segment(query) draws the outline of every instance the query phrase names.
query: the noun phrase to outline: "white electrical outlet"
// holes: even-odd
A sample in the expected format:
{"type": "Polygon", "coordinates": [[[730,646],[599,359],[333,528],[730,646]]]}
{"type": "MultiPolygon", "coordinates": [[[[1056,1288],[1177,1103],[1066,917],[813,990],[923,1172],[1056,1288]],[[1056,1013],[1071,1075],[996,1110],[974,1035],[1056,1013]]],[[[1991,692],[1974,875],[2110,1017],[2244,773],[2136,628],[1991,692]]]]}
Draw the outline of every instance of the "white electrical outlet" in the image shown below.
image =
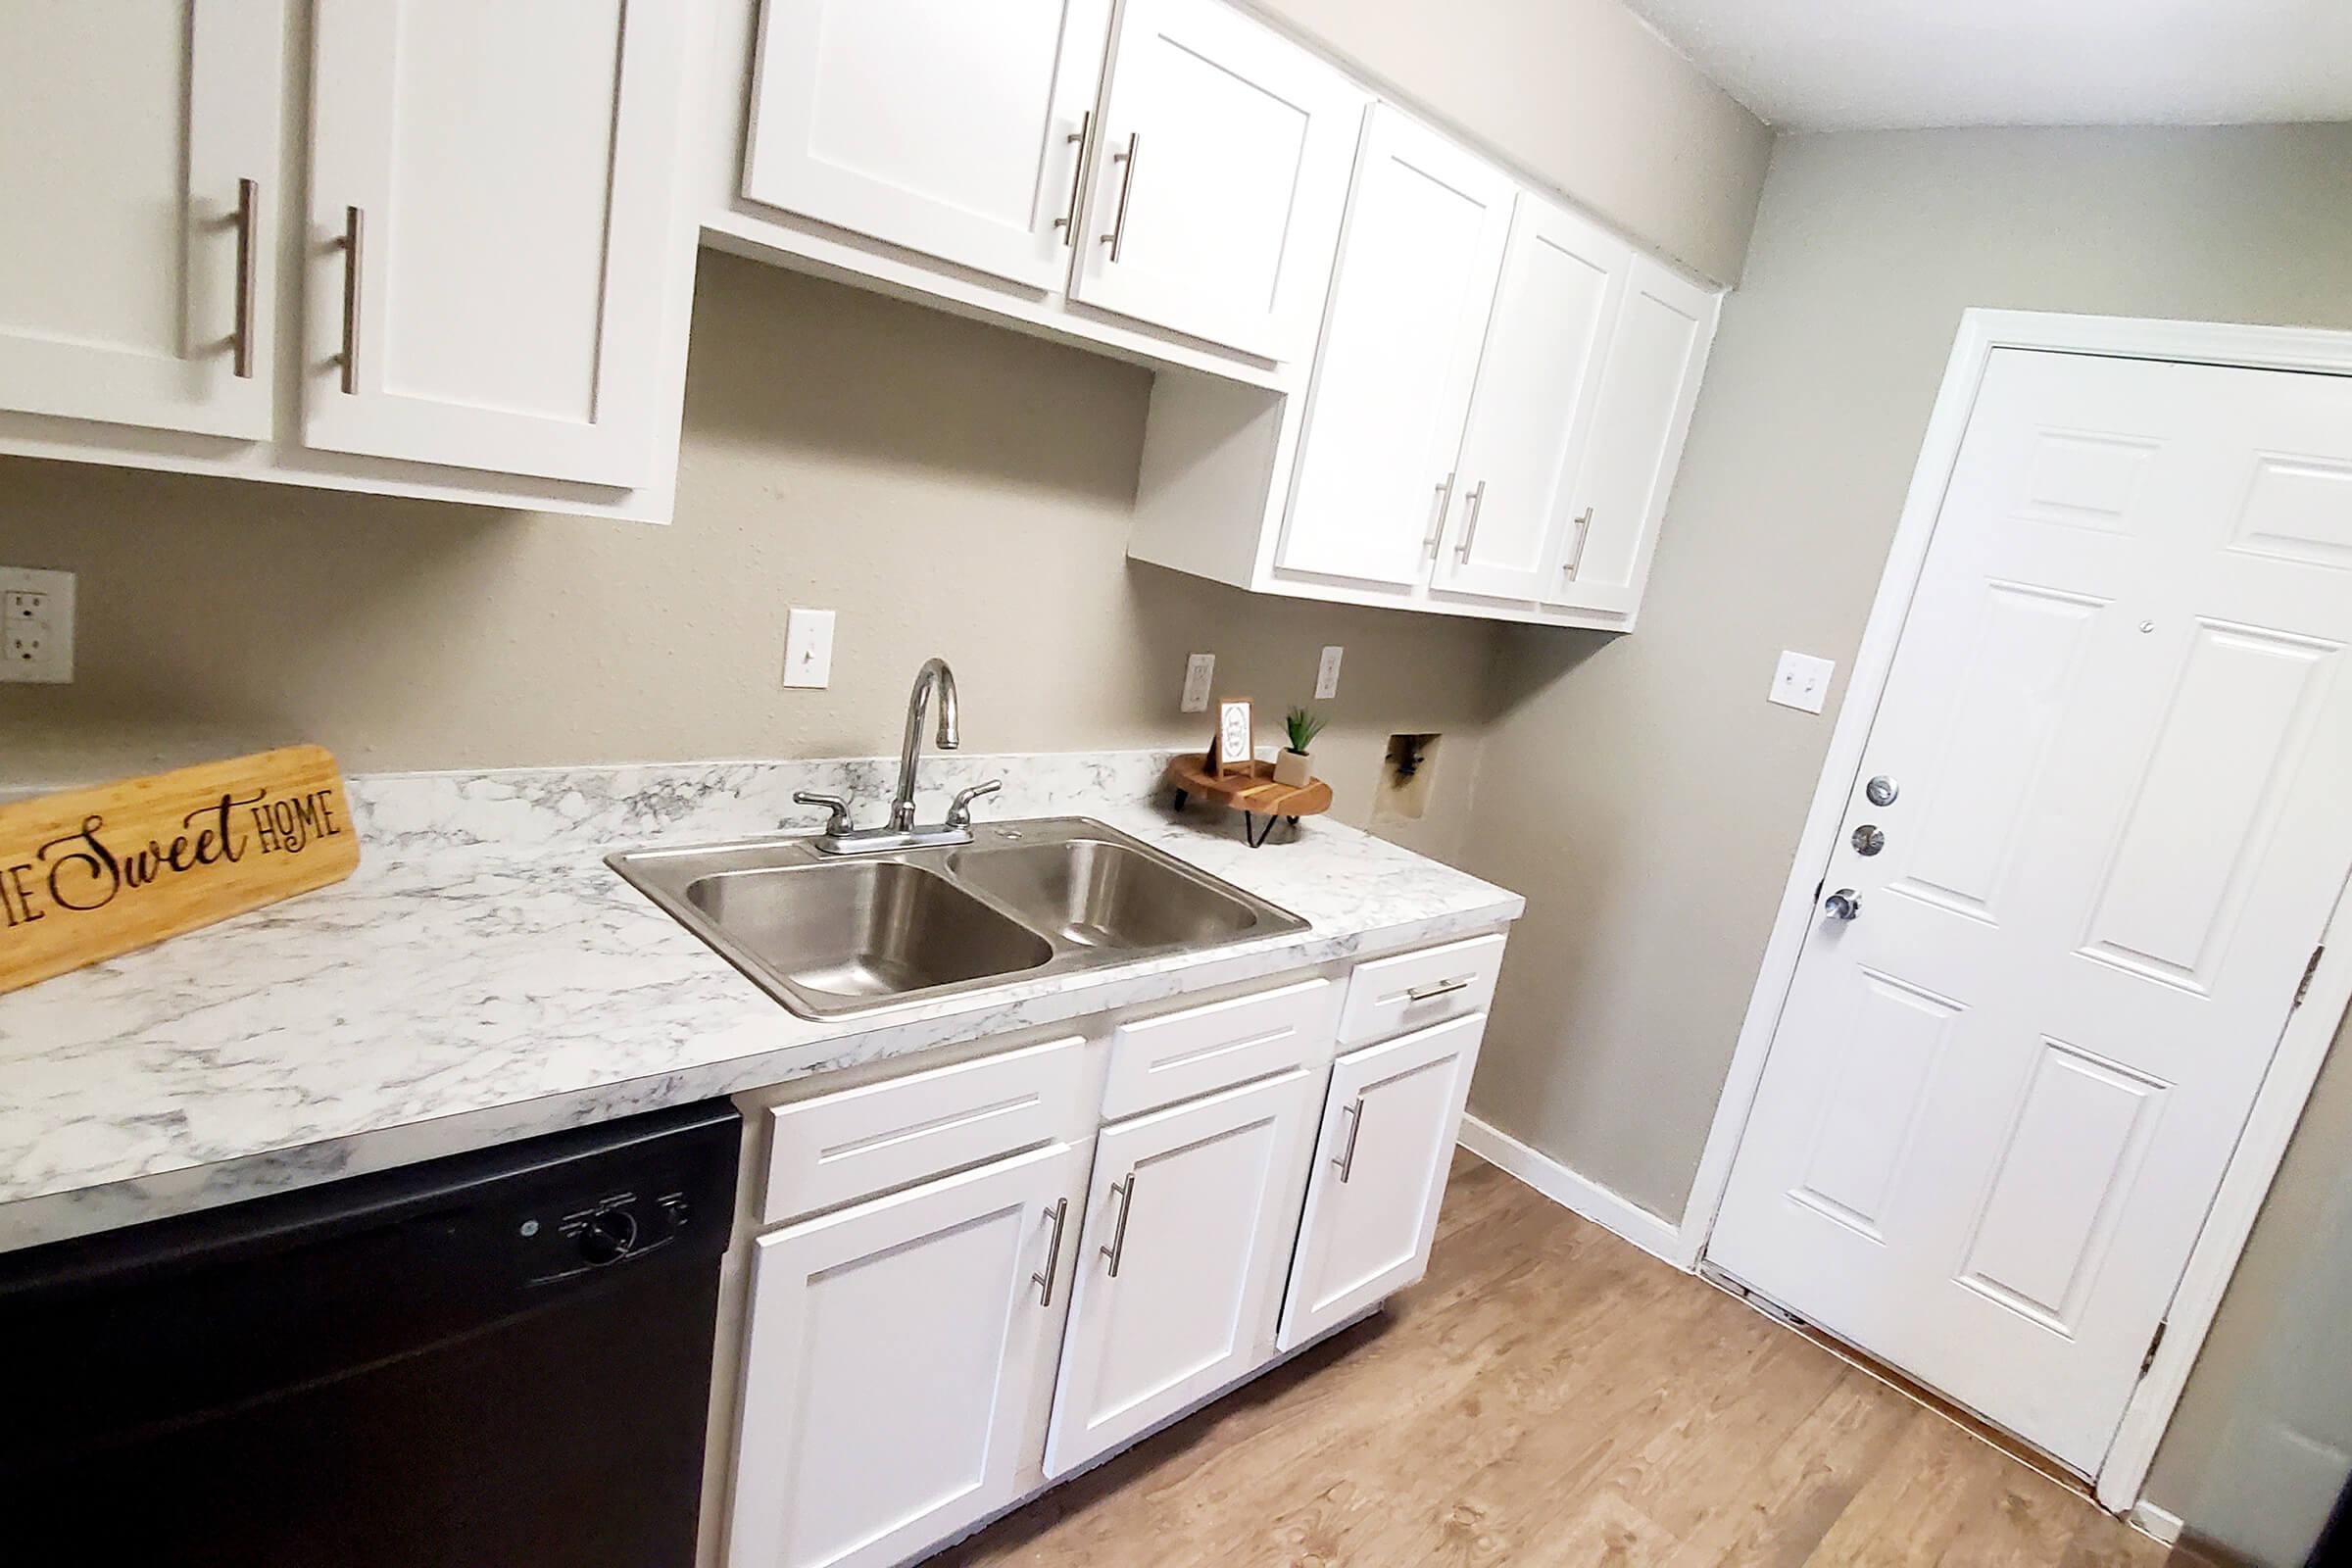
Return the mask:
{"type": "Polygon", "coordinates": [[[1319,700],[1336,699],[1344,649],[1338,645],[1329,645],[1322,648],[1313,696],[1319,700]]]}
{"type": "Polygon", "coordinates": [[[1198,712],[1206,710],[1214,675],[1214,654],[1197,653],[1189,655],[1181,702],[1181,711],[1198,712]]]}
{"type": "Polygon", "coordinates": [[[820,688],[828,686],[836,615],[834,611],[794,608],[788,611],[783,683],[786,687],[820,688]]]}
{"type": "Polygon", "coordinates": [[[1835,668],[1835,662],[1785,650],[1781,655],[1768,698],[1770,702],[1812,713],[1822,713],[1835,668]]]}
{"type": "Polygon", "coordinates": [[[74,578],[71,572],[0,566],[0,681],[37,683],[67,683],[73,679],[74,578]]]}

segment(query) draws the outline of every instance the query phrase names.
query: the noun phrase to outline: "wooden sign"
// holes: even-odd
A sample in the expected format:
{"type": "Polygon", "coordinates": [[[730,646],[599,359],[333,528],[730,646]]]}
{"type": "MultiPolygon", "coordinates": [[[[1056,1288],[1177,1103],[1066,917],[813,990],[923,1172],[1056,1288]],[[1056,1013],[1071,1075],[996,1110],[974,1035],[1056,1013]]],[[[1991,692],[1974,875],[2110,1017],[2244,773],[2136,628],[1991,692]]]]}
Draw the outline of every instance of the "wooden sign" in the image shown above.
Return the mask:
{"type": "Polygon", "coordinates": [[[331,754],[316,746],[301,746],[0,806],[0,992],[13,990],[345,878],[357,867],[360,852],[341,777],[331,754]]]}
{"type": "Polygon", "coordinates": [[[1250,703],[1245,699],[1219,699],[1217,706],[1217,725],[1207,757],[1207,766],[1214,775],[1222,776],[1230,773],[1250,774],[1254,761],[1253,728],[1250,703]]]}

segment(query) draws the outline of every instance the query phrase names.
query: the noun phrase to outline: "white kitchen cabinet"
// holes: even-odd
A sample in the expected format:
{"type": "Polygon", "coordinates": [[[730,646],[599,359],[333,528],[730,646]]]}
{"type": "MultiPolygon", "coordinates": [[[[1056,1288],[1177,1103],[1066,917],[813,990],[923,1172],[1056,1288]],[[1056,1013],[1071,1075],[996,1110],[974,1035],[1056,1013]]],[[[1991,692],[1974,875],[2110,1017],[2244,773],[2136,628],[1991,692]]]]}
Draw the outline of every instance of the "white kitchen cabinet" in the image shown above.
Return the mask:
{"type": "Polygon", "coordinates": [[[1294,1348],[1421,1278],[1427,1267],[1470,1078],[1486,1020],[1483,1013],[1451,1019],[1342,1057],[1334,1067],[1278,1342],[1282,1349],[1294,1348]]]}
{"type": "Polygon", "coordinates": [[[322,0],[317,5],[311,156],[312,303],[303,430],[307,444],[329,450],[624,487],[643,482],[652,460],[663,274],[669,256],[683,11],[625,0],[507,0],[496,6],[447,6],[424,0],[322,0]]]}
{"type": "Polygon", "coordinates": [[[1074,301],[1272,362],[1304,357],[1311,348],[1338,233],[1365,95],[1330,65],[1218,0],[1127,0],[1121,11],[1098,136],[1093,195],[1070,295],[1074,301]]]}
{"type": "Polygon", "coordinates": [[[1111,0],[1004,0],[990,5],[943,6],[932,0],[767,0],[762,4],[741,192],[753,200],[1042,290],[1058,289],[1068,274],[1111,0]]]}
{"type": "Polygon", "coordinates": [[[1283,569],[1406,590],[1424,581],[1456,479],[1456,463],[1482,343],[1505,248],[1515,186],[1500,171],[1384,106],[1369,118],[1307,405],[1302,444],[1278,558],[1283,569]]]}
{"type": "Polygon", "coordinates": [[[1437,557],[1432,585],[1441,591],[1521,600],[1541,597],[1569,535],[1581,528],[1571,504],[1601,375],[1605,326],[1618,307],[1633,257],[1630,245],[1554,203],[1523,191],[1518,198],[1500,282],[1486,331],[1458,465],[1455,507],[1437,557]]]}
{"type": "Polygon", "coordinates": [[[1635,256],[1623,303],[1616,314],[1581,475],[1572,501],[1582,524],[1557,540],[1559,555],[1544,576],[1549,586],[1540,597],[1548,605],[1630,614],[1640,602],[1674,475],[1679,466],[1721,299],[1646,257],[1635,256]]]}
{"type": "Polygon", "coordinates": [[[772,1233],[756,1241],[727,1568],[872,1568],[901,1562],[1016,1499],[1036,1476],[1080,1226],[1088,1148],[1065,1142],[772,1233]]]}
{"type": "Polygon", "coordinates": [[[263,438],[270,432],[273,380],[270,334],[281,182],[277,90],[285,21],[282,0],[197,0],[172,7],[146,0],[0,0],[0,202],[9,237],[0,246],[0,409],[220,437],[263,438]]]}
{"type": "Polygon", "coordinates": [[[1100,1134],[1078,1274],[1046,1452],[1045,1473],[1056,1478],[1249,1373],[1270,1356],[1282,1284],[1297,1231],[1308,1128],[1323,1074],[1296,1068],[1279,1076],[1109,1126],[1100,1134]]]}

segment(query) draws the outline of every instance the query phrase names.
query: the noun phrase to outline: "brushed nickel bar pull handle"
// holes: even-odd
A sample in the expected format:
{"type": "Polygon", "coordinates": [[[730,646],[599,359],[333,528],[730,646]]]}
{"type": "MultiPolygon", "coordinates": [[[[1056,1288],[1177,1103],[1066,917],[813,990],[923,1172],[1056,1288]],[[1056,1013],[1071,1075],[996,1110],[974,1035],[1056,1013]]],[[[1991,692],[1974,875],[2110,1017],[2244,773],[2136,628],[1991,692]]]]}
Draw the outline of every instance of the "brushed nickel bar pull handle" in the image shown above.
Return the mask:
{"type": "Polygon", "coordinates": [[[1067,209],[1064,216],[1054,220],[1054,228],[1061,230],[1065,248],[1074,244],[1075,228],[1085,182],[1088,151],[1094,115],[1091,109],[1083,114],[1080,129],[1065,139],[1077,145],[1077,151],[1067,209]]]}
{"type": "Polygon", "coordinates": [[[1466,517],[1464,531],[1454,550],[1457,564],[1467,564],[1480,517],[1487,482],[1483,478],[1470,492],[1466,502],[1466,517]]]}
{"type": "Polygon", "coordinates": [[[1058,1258],[1069,1202],[1066,1197],[1058,1200],[1053,1209],[1044,1211],[1052,1221],[1052,1236],[1048,1259],[1043,1274],[1032,1274],[1032,1282],[1041,1288],[1040,1307],[1051,1307],[1054,1295],[1054,1280],[1057,1270],[1058,1258]]]}
{"type": "Polygon", "coordinates": [[[1572,579],[1577,575],[1589,539],[1595,509],[1589,505],[1575,520],[1579,530],[1575,548],[1569,559],[1563,565],[1563,573],[1572,579]]]}
{"type": "Polygon", "coordinates": [[[1107,1278],[1116,1279],[1119,1273],[1132,1206],[1135,1173],[1131,1172],[1123,1181],[1114,1185],[1111,1191],[1120,1197],[1120,1208],[1110,1244],[1099,1250],[1102,1255],[1108,1259],[1107,1278]]]}
{"type": "Polygon", "coordinates": [[[1364,1100],[1360,1097],[1343,1110],[1350,1119],[1347,1141],[1342,1155],[1333,1162],[1340,1167],[1339,1183],[1346,1185],[1351,1177],[1352,1163],[1363,1119],[1364,1100]]]}
{"type": "Polygon", "coordinates": [[[239,178],[236,217],[236,279],[235,283],[232,372],[238,378],[252,378],[254,371],[254,332],[256,309],[256,226],[258,220],[258,183],[250,178],[239,178]]]}
{"type": "Polygon", "coordinates": [[[1424,541],[1423,550],[1430,560],[1435,561],[1439,555],[1446,518],[1450,506],[1450,498],[1456,475],[1454,471],[1449,471],[1436,487],[1438,499],[1433,524],[1424,541]]]}
{"type": "Polygon", "coordinates": [[[1471,983],[1467,977],[1458,977],[1421,987],[1409,988],[1405,994],[1409,1003],[1420,1003],[1464,990],[1471,983]]]}
{"type": "Polygon", "coordinates": [[[345,231],[340,243],[344,251],[344,284],[340,388],[346,394],[356,395],[359,390],[359,354],[361,272],[364,220],[362,209],[357,206],[347,206],[345,231]]]}
{"type": "Polygon", "coordinates": [[[1126,151],[1112,154],[1113,161],[1126,163],[1112,232],[1102,237],[1102,242],[1110,245],[1109,261],[1115,264],[1122,259],[1124,233],[1140,147],[1140,132],[1131,132],[1126,151]]]}

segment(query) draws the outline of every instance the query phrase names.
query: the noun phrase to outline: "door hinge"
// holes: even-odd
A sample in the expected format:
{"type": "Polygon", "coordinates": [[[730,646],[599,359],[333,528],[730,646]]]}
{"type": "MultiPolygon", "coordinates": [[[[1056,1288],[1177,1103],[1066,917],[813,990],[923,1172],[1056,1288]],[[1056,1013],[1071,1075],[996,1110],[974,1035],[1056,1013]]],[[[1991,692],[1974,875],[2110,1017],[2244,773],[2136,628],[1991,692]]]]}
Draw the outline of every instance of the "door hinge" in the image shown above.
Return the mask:
{"type": "Polygon", "coordinates": [[[2318,966],[2325,952],[2323,944],[2314,948],[2296,989],[2290,1008],[2302,1005],[2306,1000],[2318,966]]]}
{"type": "Polygon", "coordinates": [[[2150,1341],[2139,1369],[2139,1377],[2144,1378],[2152,1367],[2164,1339],[2170,1320],[2160,1320],[2150,1341]]]}

